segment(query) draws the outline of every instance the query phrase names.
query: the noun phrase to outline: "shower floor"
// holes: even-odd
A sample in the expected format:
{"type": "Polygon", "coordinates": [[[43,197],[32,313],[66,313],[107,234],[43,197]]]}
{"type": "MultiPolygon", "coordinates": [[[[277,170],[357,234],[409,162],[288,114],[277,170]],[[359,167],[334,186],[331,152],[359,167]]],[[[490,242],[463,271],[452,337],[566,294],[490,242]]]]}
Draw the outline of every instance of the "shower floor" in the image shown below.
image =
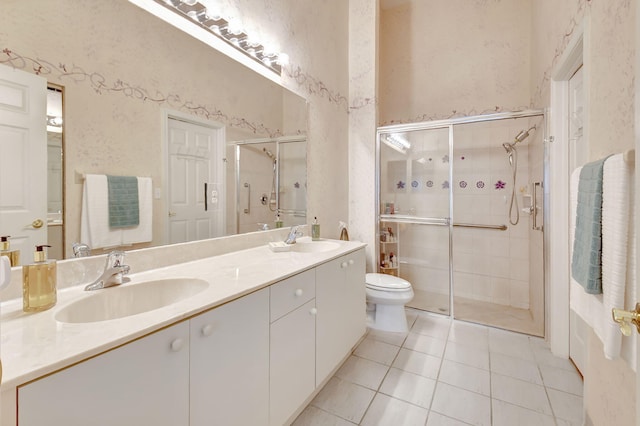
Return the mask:
{"type": "MultiPolygon", "coordinates": [[[[459,297],[454,297],[454,303],[455,319],[467,321],[500,328],[536,336],[543,336],[543,333],[535,323],[529,310],[459,297]]],[[[406,307],[448,315],[449,297],[445,295],[414,289],[415,297],[406,307]]]]}

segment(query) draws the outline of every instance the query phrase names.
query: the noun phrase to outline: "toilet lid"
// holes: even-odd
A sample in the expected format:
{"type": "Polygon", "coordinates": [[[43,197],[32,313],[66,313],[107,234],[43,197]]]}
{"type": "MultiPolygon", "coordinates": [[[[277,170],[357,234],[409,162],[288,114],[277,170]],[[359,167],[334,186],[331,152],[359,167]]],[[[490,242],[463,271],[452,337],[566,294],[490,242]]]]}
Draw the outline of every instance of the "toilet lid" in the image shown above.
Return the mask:
{"type": "Polygon", "coordinates": [[[379,290],[388,291],[402,291],[407,290],[411,288],[411,284],[407,281],[401,278],[386,274],[376,273],[367,273],[365,281],[368,288],[379,290]]]}

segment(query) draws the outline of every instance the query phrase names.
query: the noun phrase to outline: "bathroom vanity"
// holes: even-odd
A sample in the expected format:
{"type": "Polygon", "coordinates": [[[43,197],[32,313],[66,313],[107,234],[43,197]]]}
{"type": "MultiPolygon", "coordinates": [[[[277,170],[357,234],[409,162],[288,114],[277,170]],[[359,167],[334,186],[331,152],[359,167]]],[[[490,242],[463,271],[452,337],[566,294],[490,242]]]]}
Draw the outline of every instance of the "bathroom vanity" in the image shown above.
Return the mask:
{"type": "Polygon", "coordinates": [[[331,245],[313,246],[308,242],[289,252],[275,253],[262,246],[133,274],[129,284],[86,293],[81,285],[58,291],[58,304],[48,311],[30,315],[20,313],[18,301],[9,301],[2,304],[2,358],[4,369],[2,384],[2,425],[168,425],[279,425],[291,423],[349,355],[365,332],[365,264],[364,243],[331,241],[331,245]],[[150,298],[137,309],[145,311],[129,315],[125,299],[150,298]],[[123,298],[113,293],[123,310],[114,314],[105,294],[123,290],[123,298]],[[87,302],[88,297],[103,303],[87,302]],[[139,286],[136,294],[130,289],[139,286]]]}

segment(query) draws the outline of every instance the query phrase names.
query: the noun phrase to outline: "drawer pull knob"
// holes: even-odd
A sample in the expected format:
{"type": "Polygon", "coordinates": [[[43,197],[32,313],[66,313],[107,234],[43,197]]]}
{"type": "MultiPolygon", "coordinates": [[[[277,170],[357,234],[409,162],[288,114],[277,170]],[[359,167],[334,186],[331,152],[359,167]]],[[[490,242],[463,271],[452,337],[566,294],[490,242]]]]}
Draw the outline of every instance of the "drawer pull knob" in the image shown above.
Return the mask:
{"type": "Polygon", "coordinates": [[[348,265],[349,264],[345,261],[341,263],[341,268],[343,268],[343,269],[347,267],[348,265]]]}
{"type": "Polygon", "coordinates": [[[301,289],[296,289],[295,292],[295,296],[299,297],[303,295],[303,290],[301,289]]]}
{"type": "Polygon", "coordinates": [[[314,308],[311,308],[309,312],[310,312],[310,314],[315,316],[317,313],[317,308],[313,307],[314,308]]]}
{"type": "Polygon", "coordinates": [[[356,262],[352,259],[349,259],[348,264],[350,265],[352,265],[356,262]]]}
{"type": "Polygon", "coordinates": [[[211,336],[213,332],[213,326],[209,324],[205,325],[204,325],[201,330],[202,335],[206,337],[211,336]]]}
{"type": "Polygon", "coordinates": [[[176,339],[172,341],[170,346],[172,351],[177,352],[181,350],[183,346],[183,340],[180,338],[176,338],[176,339]]]}

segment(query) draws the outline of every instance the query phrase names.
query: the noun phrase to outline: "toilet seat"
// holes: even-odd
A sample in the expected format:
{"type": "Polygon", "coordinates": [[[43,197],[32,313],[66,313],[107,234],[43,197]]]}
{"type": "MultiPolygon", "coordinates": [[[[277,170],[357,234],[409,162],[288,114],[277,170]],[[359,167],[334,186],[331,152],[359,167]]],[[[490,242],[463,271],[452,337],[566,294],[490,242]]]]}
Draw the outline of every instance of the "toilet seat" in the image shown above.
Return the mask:
{"type": "Polygon", "coordinates": [[[411,289],[411,284],[407,281],[401,278],[386,274],[376,273],[367,273],[365,279],[366,287],[375,290],[391,292],[405,292],[411,289]]]}

